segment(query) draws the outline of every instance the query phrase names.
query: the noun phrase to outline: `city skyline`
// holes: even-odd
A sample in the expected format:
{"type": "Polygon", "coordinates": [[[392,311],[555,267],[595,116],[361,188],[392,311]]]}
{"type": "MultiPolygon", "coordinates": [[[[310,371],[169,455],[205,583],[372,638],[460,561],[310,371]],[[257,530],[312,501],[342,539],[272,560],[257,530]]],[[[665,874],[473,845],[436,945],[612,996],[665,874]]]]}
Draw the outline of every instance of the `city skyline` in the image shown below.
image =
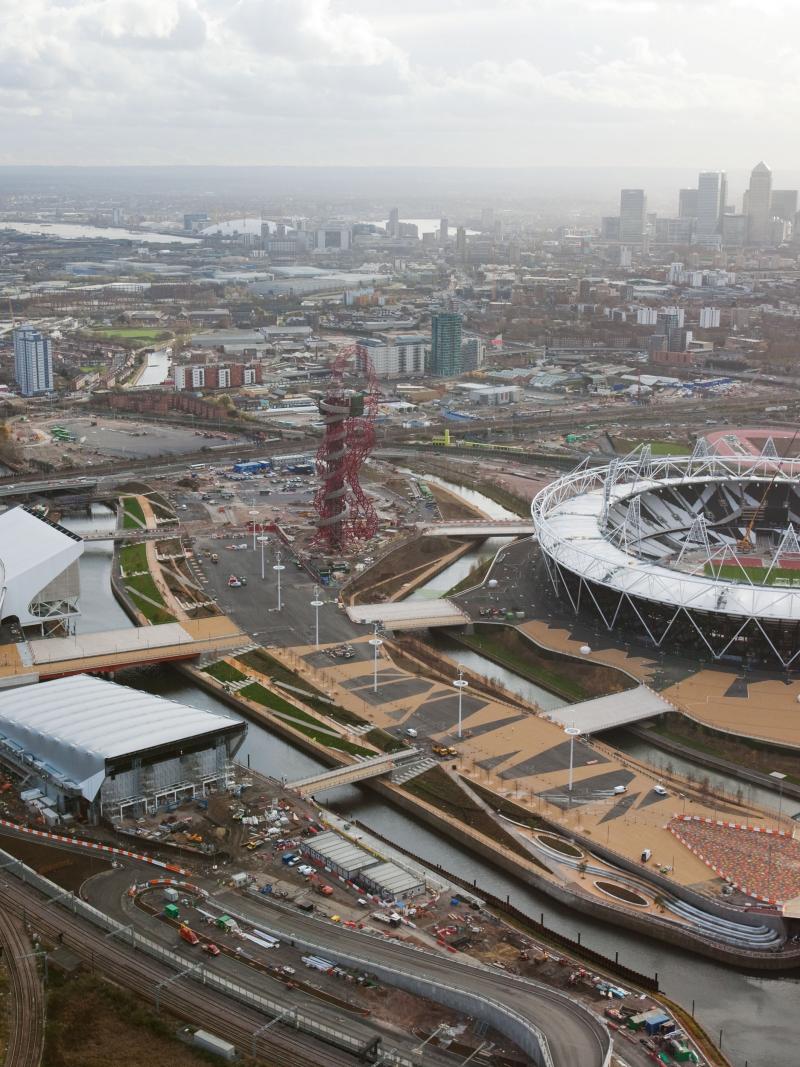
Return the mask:
{"type": "Polygon", "coordinates": [[[211,164],[223,161],[245,164],[342,165],[377,160],[388,165],[527,166],[549,163],[567,166],[616,164],[745,168],[751,156],[767,159],[774,171],[792,166],[786,131],[797,117],[797,53],[791,42],[800,17],[785,0],[768,0],[754,21],[746,5],[712,0],[696,6],[677,0],[576,0],[532,6],[511,0],[491,8],[465,0],[456,17],[413,0],[399,13],[386,2],[315,0],[245,0],[229,7],[212,0],[133,0],[121,6],[85,0],[63,5],[32,0],[23,13],[0,17],[0,164],[211,164]]]}

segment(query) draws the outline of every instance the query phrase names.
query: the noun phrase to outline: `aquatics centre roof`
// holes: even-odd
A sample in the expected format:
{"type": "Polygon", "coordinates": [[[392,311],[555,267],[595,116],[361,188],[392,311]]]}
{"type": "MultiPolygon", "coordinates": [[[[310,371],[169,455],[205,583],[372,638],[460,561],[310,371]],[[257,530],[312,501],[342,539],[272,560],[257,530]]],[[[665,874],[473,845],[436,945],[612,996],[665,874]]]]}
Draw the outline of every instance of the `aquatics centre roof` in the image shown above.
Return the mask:
{"type": "Polygon", "coordinates": [[[78,787],[87,800],[94,800],[106,775],[106,761],[166,745],[243,727],[242,720],[191,707],[89,675],[75,675],[0,693],[0,743],[30,754],[58,781],[78,787]]]}

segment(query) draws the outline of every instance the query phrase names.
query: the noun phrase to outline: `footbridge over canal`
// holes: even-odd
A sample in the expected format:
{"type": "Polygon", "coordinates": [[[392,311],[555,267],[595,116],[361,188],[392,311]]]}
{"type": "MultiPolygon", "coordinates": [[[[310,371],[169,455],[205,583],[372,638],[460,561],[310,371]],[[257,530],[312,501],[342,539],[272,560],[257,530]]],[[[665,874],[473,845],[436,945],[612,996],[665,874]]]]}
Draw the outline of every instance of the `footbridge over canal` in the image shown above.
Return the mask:
{"type": "Polygon", "coordinates": [[[337,787],[352,784],[389,773],[418,759],[421,754],[417,748],[408,748],[395,753],[378,756],[287,783],[286,786],[305,797],[337,787]]]}
{"type": "Polygon", "coordinates": [[[535,531],[533,523],[522,519],[516,520],[478,520],[460,521],[440,521],[418,524],[418,531],[421,535],[428,536],[481,538],[509,536],[514,537],[532,536],[535,531]]]}

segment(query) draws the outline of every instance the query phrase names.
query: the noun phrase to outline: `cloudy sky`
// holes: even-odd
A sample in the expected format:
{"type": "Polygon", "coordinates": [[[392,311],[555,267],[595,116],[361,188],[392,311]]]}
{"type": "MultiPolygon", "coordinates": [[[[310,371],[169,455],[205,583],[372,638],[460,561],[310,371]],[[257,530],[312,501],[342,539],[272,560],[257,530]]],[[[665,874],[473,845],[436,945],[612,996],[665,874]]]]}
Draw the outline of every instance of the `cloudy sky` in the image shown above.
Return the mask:
{"type": "Polygon", "coordinates": [[[413,164],[484,166],[615,164],[747,169],[761,157],[777,168],[796,168],[796,133],[800,118],[800,6],[796,0],[13,0],[0,0],[0,164],[413,164]]]}

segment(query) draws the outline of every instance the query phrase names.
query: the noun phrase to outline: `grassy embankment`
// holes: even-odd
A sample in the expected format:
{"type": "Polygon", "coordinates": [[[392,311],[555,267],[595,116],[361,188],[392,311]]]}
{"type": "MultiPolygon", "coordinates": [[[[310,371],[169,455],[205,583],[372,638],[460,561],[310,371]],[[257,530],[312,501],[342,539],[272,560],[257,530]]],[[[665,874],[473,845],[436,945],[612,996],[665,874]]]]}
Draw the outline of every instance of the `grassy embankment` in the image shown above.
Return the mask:
{"type": "Polygon", "coordinates": [[[146,529],[146,521],[141,504],[136,497],[123,497],[121,501],[123,509],[123,529],[146,529]]]}
{"type": "Polygon", "coordinates": [[[403,784],[401,788],[443,812],[456,821],[464,824],[537,866],[544,867],[513,835],[508,832],[452,779],[441,767],[434,767],[403,784]]]}
{"type": "MultiPolygon", "coordinates": [[[[323,722],[285,698],[268,689],[256,681],[251,681],[237,691],[245,698],[271,711],[293,728],[327,747],[367,758],[375,756],[375,751],[354,743],[327,730],[323,722]]],[[[251,676],[224,661],[219,661],[203,669],[221,683],[236,683],[245,681],[251,676]]],[[[308,699],[310,705],[319,707],[322,714],[327,714],[346,725],[358,725],[366,722],[343,709],[308,699]]],[[[265,661],[273,659],[261,650],[257,650],[264,657],[258,659],[257,669],[263,673],[267,673],[265,661]]],[[[301,679],[282,668],[294,680],[287,683],[310,689],[301,679]]],[[[372,740],[367,734],[365,739],[372,740]]]]}
{"type": "Polygon", "coordinates": [[[143,345],[162,340],[167,340],[172,336],[170,331],[159,328],[131,327],[129,328],[105,328],[92,331],[91,337],[100,340],[111,340],[139,342],[143,345]]]}
{"type": "Polygon", "coordinates": [[[476,626],[474,635],[453,635],[455,640],[534,683],[573,702],[586,700],[591,694],[574,670],[578,665],[573,661],[544,652],[511,629],[498,626],[486,627],[476,626]]]}
{"type": "Polygon", "coordinates": [[[777,770],[787,775],[786,781],[800,785],[800,755],[769,744],[721,733],[679,715],[670,714],[655,721],[647,732],[678,743],[701,754],[715,756],[747,769],[765,774],[777,770]]]}
{"type": "Polygon", "coordinates": [[[217,1058],[183,1044],[175,1035],[180,1023],[173,1017],[156,1013],[135,995],[92,974],[81,973],[67,978],[51,966],[48,989],[43,1067],[133,1067],[196,1067],[220,1062],[217,1058]],[[87,1020],[91,1020],[91,1027],[87,1030],[87,1020]]]}

